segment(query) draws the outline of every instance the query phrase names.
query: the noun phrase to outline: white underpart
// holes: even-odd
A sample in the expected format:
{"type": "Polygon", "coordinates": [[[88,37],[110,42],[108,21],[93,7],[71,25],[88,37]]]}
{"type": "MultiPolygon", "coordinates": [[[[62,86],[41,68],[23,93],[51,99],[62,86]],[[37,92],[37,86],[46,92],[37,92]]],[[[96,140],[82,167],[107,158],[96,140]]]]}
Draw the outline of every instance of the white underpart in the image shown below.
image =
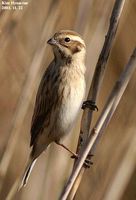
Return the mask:
{"type": "Polygon", "coordinates": [[[69,98],[66,100],[67,102],[63,104],[62,105],[60,112],[61,129],[62,131],[63,129],[66,135],[70,131],[73,126],[78,115],[80,110],[81,110],[81,107],[85,92],[85,81],[83,80],[82,79],[79,83],[79,85],[73,85],[73,87],[71,87],[71,92],[69,98]]]}
{"type": "MultiPolygon", "coordinates": [[[[80,52],[74,55],[73,54],[73,59],[70,67],[68,66],[65,79],[66,79],[67,84],[65,85],[64,92],[63,96],[64,96],[62,104],[60,108],[59,109],[58,113],[56,113],[57,117],[57,121],[56,122],[58,130],[57,133],[58,133],[58,137],[62,137],[64,135],[68,134],[71,130],[74,125],[78,115],[81,110],[81,106],[85,95],[86,86],[84,74],[85,74],[85,68],[84,61],[85,53],[85,49],[83,48],[80,52]],[[70,90],[70,94],[69,92],[70,90]]],[[[74,36],[74,38],[79,38],[78,36],[74,36]]]]}

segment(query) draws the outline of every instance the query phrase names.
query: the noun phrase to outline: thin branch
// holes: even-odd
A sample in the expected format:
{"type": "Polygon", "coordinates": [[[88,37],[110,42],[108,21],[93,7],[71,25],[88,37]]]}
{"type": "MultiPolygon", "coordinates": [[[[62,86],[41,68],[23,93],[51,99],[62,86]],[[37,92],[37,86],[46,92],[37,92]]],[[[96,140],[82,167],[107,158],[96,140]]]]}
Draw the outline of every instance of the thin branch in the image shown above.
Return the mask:
{"type": "Polygon", "coordinates": [[[76,179],[80,172],[86,158],[89,152],[90,152],[97,141],[97,140],[109,123],[111,118],[115,111],[123,94],[125,89],[126,89],[128,83],[136,68],[136,48],[135,48],[129,61],[122,73],[119,79],[116,83],[105,105],[101,114],[96,123],[94,127],[90,132],[88,139],[85,144],[82,148],[81,150],[81,154],[79,155],[79,159],[77,160],[73,171],[60,198],[62,200],[66,200],[74,184],[76,179]]]}
{"type": "MultiPolygon", "coordinates": [[[[94,75],[93,79],[88,95],[87,100],[91,100],[90,99],[94,102],[96,102],[102,83],[107,62],[115,37],[117,29],[119,22],[120,17],[122,12],[125,1],[126,0],[116,0],[113,8],[110,20],[110,22],[107,34],[105,38],[105,41],[101,52],[96,66],[94,75]]],[[[77,151],[78,155],[82,146],[86,141],[88,137],[93,115],[93,111],[89,110],[85,110],[83,113],[82,119],[81,126],[80,134],[78,144],[77,151]]],[[[73,199],[80,183],[82,179],[82,177],[84,173],[85,168],[82,168],[82,169],[77,179],[68,199],[71,200],[73,199]]]]}

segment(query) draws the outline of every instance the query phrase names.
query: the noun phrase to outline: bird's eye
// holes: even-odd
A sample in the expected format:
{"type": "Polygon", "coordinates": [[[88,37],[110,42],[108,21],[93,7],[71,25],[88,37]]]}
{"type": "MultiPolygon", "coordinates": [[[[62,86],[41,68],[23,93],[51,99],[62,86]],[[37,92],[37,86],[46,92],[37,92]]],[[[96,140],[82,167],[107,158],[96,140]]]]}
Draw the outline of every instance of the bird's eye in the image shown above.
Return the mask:
{"type": "Polygon", "coordinates": [[[66,37],[65,40],[65,42],[70,42],[70,38],[68,37],[66,37]]]}

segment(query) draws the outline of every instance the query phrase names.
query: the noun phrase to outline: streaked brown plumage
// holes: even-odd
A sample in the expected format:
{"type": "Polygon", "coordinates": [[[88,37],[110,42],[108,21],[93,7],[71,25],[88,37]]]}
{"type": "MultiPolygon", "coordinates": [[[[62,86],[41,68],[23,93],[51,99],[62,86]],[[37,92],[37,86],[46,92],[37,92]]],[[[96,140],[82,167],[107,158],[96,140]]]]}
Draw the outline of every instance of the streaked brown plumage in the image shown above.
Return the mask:
{"type": "Polygon", "coordinates": [[[67,30],[63,30],[56,33],[48,42],[52,46],[54,54],[54,59],[49,66],[45,72],[42,79],[37,93],[36,100],[33,117],[32,116],[31,133],[31,139],[30,146],[32,146],[32,150],[29,162],[25,171],[21,186],[26,184],[28,177],[37,158],[48,146],[52,142],[56,141],[57,143],[64,136],[68,134],[71,130],[73,126],[79,112],[83,99],[85,92],[85,67],[84,62],[86,51],[85,42],[81,39],[80,35],[75,32],[67,30]]]}

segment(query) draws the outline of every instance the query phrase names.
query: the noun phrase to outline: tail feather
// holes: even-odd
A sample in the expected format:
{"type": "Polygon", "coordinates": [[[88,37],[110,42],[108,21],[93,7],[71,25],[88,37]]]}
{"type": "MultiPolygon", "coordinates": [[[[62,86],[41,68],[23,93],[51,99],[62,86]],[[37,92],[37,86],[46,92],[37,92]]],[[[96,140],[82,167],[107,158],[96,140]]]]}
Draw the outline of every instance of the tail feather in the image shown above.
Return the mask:
{"type": "Polygon", "coordinates": [[[6,200],[10,200],[14,198],[18,191],[27,184],[28,179],[33,168],[37,159],[30,159],[30,160],[27,165],[25,169],[24,174],[23,176],[18,178],[12,186],[6,198],[6,200]]]}
{"type": "Polygon", "coordinates": [[[19,189],[23,188],[22,187],[26,186],[27,183],[31,172],[35,164],[37,159],[33,159],[35,160],[30,160],[27,165],[25,169],[24,174],[22,178],[22,179],[19,189]]]}

